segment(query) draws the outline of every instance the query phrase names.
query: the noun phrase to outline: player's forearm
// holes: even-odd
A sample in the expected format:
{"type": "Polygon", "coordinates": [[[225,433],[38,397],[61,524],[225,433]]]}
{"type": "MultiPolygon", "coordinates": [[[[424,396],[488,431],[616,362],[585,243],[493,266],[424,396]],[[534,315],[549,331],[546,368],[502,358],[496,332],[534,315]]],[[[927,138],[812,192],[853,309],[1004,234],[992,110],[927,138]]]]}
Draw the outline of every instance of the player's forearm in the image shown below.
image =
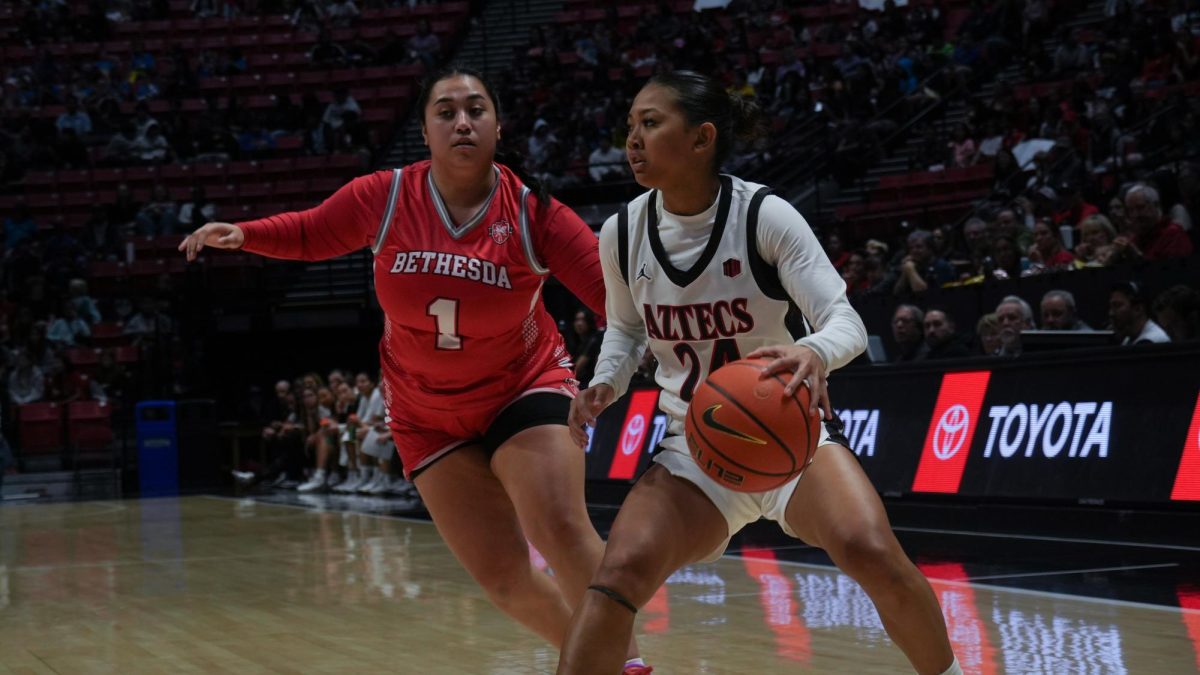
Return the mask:
{"type": "Polygon", "coordinates": [[[636,371],[646,347],[646,336],[628,332],[628,328],[622,328],[610,323],[605,335],[590,386],[601,384],[607,384],[612,387],[615,393],[614,400],[626,392],[633,375],[636,371]]]}

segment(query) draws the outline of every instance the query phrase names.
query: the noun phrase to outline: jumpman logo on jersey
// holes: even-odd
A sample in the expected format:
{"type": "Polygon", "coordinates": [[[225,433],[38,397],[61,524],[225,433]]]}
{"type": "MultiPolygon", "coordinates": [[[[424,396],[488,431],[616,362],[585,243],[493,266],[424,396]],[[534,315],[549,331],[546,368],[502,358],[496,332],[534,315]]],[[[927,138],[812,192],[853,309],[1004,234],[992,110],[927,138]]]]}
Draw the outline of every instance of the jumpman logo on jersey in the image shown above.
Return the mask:
{"type": "Polygon", "coordinates": [[[635,282],[644,278],[648,281],[651,281],[652,279],[646,270],[647,270],[646,263],[643,263],[640,268],[637,277],[635,278],[635,282]]]}

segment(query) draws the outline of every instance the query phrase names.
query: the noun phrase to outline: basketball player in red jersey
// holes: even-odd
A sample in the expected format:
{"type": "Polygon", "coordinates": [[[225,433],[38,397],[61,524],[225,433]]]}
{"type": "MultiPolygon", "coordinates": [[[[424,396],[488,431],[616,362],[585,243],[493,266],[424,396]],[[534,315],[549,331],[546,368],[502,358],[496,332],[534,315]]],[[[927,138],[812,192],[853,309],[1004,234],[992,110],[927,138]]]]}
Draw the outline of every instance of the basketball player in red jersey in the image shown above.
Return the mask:
{"type": "Polygon", "coordinates": [[[591,385],[572,402],[570,424],[576,442],[586,442],[584,427],[625,390],[647,343],[660,364],[655,378],[662,387],[661,406],[671,417],[668,436],[654,453],[655,463],[632,489],[613,524],[601,566],[573,620],[559,663],[559,675],[616,673],[637,612],[674,571],[687,564],[720,557],[733,533],[761,517],[778,521],[787,534],[824,549],[839,567],[861,585],[877,607],[887,632],[921,675],[961,675],[937,600],[926,580],[904,553],[891,530],[882,503],[835,424],[826,424],[807,472],[779,488],[759,493],[734,492],[712,480],[694,461],[681,434],[693,387],[723,363],[743,357],[772,359],[762,378],[784,371],[793,373],[786,395],[808,380],[814,413],[818,406],[832,419],[825,373],[848,363],[866,347],[866,330],[845,297],[845,286],[800,213],[762,186],[717,173],[737,135],[753,130],[756,109],[712,79],[695,73],[676,72],[656,76],[639,92],[630,110],[627,155],[637,182],[653,190],[638,197],[603,225],[599,247],[607,290],[607,330],[591,385]],[[792,301],[813,329],[796,341],[784,325],[792,301]]]}
{"type": "MultiPolygon", "coordinates": [[[[604,288],[595,236],[576,214],[549,196],[533,194],[511,170],[493,161],[500,133],[496,101],[480,73],[452,67],[428,77],[418,102],[432,160],[356,178],[316,208],[238,224],[210,223],[191,234],[180,247],[191,261],[206,246],[247,251],[278,258],[319,261],[368,247],[375,253],[374,272],[378,298],[386,319],[380,349],[387,420],[407,475],[414,481],[438,529],[455,555],[498,607],[558,647],[562,644],[572,608],[578,605],[602,554],[602,542],[588,519],[583,494],[584,454],[572,443],[565,425],[570,401],[578,391],[568,355],[554,322],[539,300],[543,283],[552,272],[594,311],[603,311],[604,288]],[[554,579],[531,566],[526,536],[555,570],[554,579]]],[[[629,658],[626,674],[650,672],[640,659],[629,658]]]]}

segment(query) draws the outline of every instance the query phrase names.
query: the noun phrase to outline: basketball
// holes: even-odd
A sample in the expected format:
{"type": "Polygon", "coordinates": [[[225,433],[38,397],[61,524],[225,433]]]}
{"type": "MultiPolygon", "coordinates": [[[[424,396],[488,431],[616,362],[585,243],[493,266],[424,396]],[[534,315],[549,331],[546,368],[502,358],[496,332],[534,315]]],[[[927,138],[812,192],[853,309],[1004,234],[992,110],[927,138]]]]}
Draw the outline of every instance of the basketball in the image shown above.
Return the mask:
{"type": "Polygon", "coordinates": [[[810,392],[807,386],[802,386],[789,398],[783,390],[791,378],[791,373],[778,373],[763,381],[758,378],[771,359],[744,359],[729,363],[714,372],[695,390],[685,421],[686,441],[696,462],[713,480],[730,489],[742,492],[761,492],[780,487],[803,471],[811,459],[820,437],[820,412],[809,415],[810,392]]]}

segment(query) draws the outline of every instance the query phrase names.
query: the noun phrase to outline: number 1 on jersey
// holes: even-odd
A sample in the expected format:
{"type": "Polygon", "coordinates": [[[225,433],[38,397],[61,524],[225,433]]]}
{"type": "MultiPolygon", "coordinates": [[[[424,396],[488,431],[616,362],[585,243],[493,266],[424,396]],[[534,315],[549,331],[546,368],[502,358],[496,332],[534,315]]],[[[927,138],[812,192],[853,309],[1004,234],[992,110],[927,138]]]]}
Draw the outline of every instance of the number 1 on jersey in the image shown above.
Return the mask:
{"type": "Polygon", "coordinates": [[[427,306],[427,314],[435,318],[437,327],[438,336],[436,345],[438,350],[462,350],[462,338],[457,333],[458,311],[458,300],[446,298],[436,298],[427,306]]]}

